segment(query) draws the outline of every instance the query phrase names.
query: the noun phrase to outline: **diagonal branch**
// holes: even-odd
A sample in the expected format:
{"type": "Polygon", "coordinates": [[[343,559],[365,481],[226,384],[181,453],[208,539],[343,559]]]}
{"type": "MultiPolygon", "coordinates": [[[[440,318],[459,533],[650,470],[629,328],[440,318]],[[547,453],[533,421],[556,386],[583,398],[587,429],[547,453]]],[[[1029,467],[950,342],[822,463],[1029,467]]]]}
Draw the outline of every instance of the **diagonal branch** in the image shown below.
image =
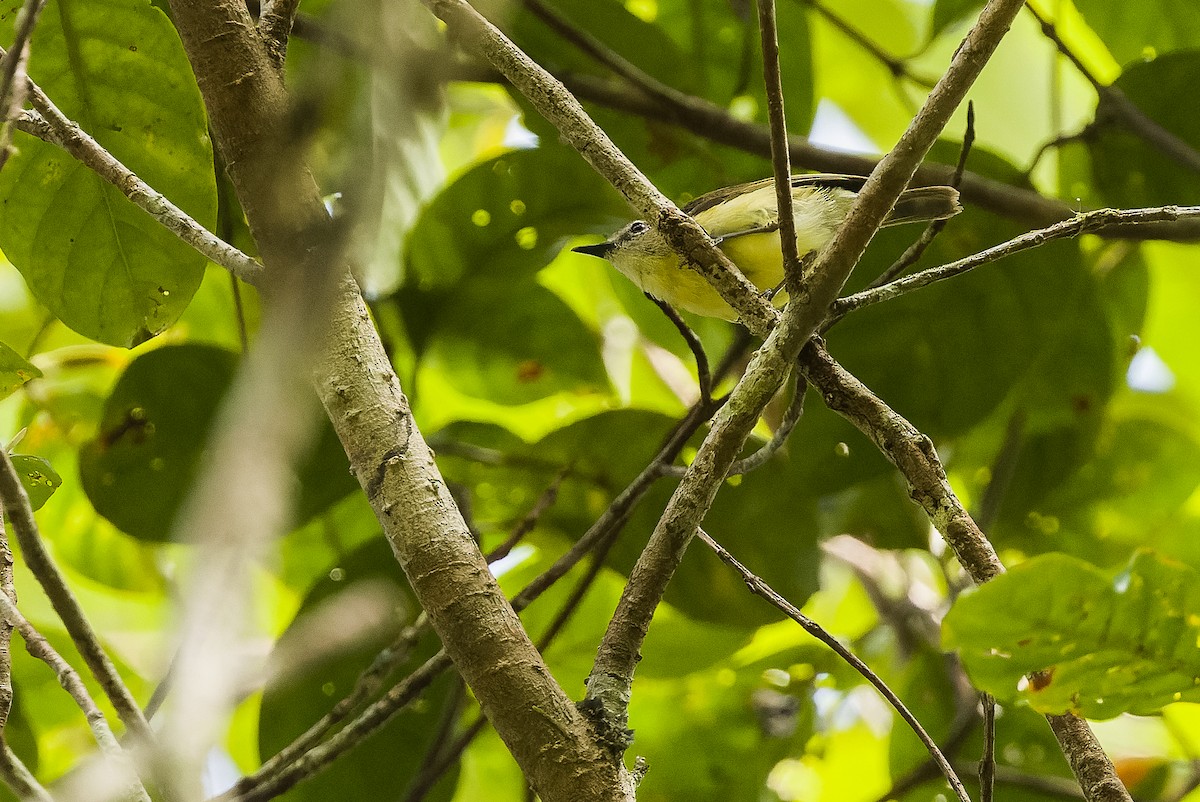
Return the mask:
{"type": "Polygon", "coordinates": [[[141,710],[104,649],[78,601],[50,556],[41,537],[26,493],[8,454],[0,448],[0,500],[10,520],[25,562],[42,587],[76,647],[128,731],[135,734],[142,743],[153,743],[154,736],[141,710]]]}
{"type": "Polygon", "coordinates": [[[19,611],[10,597],[4,593],[0,593],[0,616],[21,635],[30,654],[43,662],[54,671],[60,684],[84,714],[95,740],[106,757],[122,769],[120,783],[127,786],[126,794],[140,802],[150,802],[149,795],[133,773],[127,756],[109,725],[104,715],[95,702],[78,673],[50,644],[19,611]]]}
{"type": "Polygon", "coordinates": [[[810,272],[807,298],[794,298],[735,388],[725,406],[717,414],[707,437],[667,506],[634,569],[604,637],[588,682],[588,710],[592,717],[617,734],[627,733],[627,709],[635,668],[651,618],[676,568],[763,408],[778,389],[799,352],[826,316],[827,310],[865,248],[1010,25],[1021,6],[1021,0],[991,0],[957,52],[949,68],[894,149],[877,165],[836,236],[818,257],[810,272]]]}
{"type": "MultiPolygon", "coordinates": [[[[62,148],[103,179],[117,188],[131,201],[183,241],[213,262],[223,267],[247,283],[256,284],[261,275],[262,265],[207,230],[164,196],[143,181],[64,114],[32,80],[26,79],[27,91],[36,111],[24,111],[17,119],[17,126],[26,133],[62,148]]],[[[6,55],[0,47],[0,58],[6,55]]]]}
{"type": "Polygon", "coordinates": [[[527,777],[546,802],[627,802],[634,797],[632,777],[600,748],[589,725],[551,675],[491,573],[436,466],[357,287],[344,267],[317,272],[323,253],[312,253],[314,235],[329,218],[297,142],[288,135],[289,100],[242,0],[171,0],[171,10],[205,101],[212,128],[266,267],[268,314],[290,295],[313,294],[325,304],[329,322],[320,350],[308,366],[322,402],[397,559],[452,660],[527,777]],[[337,279],[336,291],[326,296],[308,285],[312,279],[324,284],[326,275],[337,279]]]}
{"type": "Polygon", "coordinates": [[[1083,213],[1049,227],[1029,232],[960,260],[927,269],[882,285],[838,299],[833,305],[831,312],[837,318],[857,309],[891,299],[937,282],[948,279],[984,265],[1058,239],[1074,237],[1081,234],[1118,225],[1131,226],[1187,220],[1200,220],[1200,206],[1168,206],[1126,210],[1104,209],[1083,213]]]}
{"type": "MultiPolygon", "coordinates": [[[[960,563],[976,583],[986,582],[1003,571],[1003,566],[989,542],[951,488],[932,442],[901,416],[892,410],[833,359],[818,341],[807,344],[801,355],[801,368],[805,376],[821,393],[827,405],[869,437],[900,472],[908,484],[910,495],[926,512],[933,524],[951,547],[960,563]]],[[[1046,717],[1087,799],[1091,802],[1130,802],[1130,797],[1086,721],[1070,715],[1046,717]]]]}
{"type": "Polygon", "coordinates": [[[761,578],[753,573],[726,549],[700,528],[698,536],[722,561],[740,575],[750,592],[762,598],[795,622],[809,634],[827,646],[871,684],[897,712],[913,731],[928,751],[961,802],[971,802],[962,782],[937,744],[899,697],[870,667],[820,625],[808,617],[761,578]]]}
{"type": "Polygon", "coordinates": [[[585,159],[593,168],[610,182],[645,220],[659,230],[688,263],[696,267],[739,314],[741,322],[762,337],[779,315],[716,245],[706,231],[655,188],[590,118],[566,87],[531,59],[464,0],[422,0],[427,7],[446,24],[453,37],[470,51],[483,57],[508,79],[585,159]]]}

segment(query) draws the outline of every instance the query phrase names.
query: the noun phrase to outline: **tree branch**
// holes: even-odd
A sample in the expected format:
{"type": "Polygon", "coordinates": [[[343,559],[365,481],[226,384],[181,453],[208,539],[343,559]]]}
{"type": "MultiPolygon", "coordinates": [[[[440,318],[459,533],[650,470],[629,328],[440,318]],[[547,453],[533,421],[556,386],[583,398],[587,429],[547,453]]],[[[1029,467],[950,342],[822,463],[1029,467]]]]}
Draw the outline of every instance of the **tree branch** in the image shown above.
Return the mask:
{"type": "Polygon", "coordinates": [[[837,300],[832,307],[832,316],[840,317],[853,310],[894,298],[933,283],[957,276],[980,266],[1049,242],[1119,225],[1123,227],[1183,220],[1200,220],[1200,206],[1167,206],[1126,210],[1104,209],[1078,214],[1071,218],[1046,228],[1032,231],[959,260],[918,272],[872,289],[864,290],[837,300]]]}
{"type": "MultiPolygon", "coordinates": [[[[126,729],[146,745],[154,742],[154,735],[139,706],[105,651],[78,601],[50,556],[40,535],[28,497],[8,453],[0,449],[0,497],[27,566],[42,587],[80,654],[113,706],[126,729]]],[[[11,556],[7,556],[7,571],[11,575],[11,556]]]]}
{"type": "Polygon", "coordinates": [[[78,673],[21,614],[8,594],[0,593],[0,614],[22,637],[30,654],[43,662],[53,670],[60,684],[84,714],[94,738],[107,759],[112,761],[114,767],[120,767],[123,776],[119,782],[125,786],[133,798],[145,802],[150,802],[150,797],[133,772],[127,756],[89,692],[78,673]]]}
{"type": "MultiPolygon", "coordinates": [[[[902,417],[892,410],[829,356],[820,343],[813,341],[806,346],[800,358],[805,377],[821,392],[827,405],[869,437],[897,468],[908,483],[910,495],[926,512],[933,524],[953,550],[960,563],[977,584],[989,581],[1004,570],[991,545],[953,492],[931,441],[902,417]]],[[[1089,802],[1129,802],[1130,798],[1117,776],[1114,768],[1085,721],[1067,715],[1046,717],[1089,802]]]]}
{"type": "Polygon", "coordinates": [[[38,112],[25,112],[17,119],[18,127],[24,132],[63,149],[103,179],[117,188],[131,201],[184,242],[213,262],[227,269],[234,275],[250,284],[257,284],[262,272],[262,265],[208,231],[164,196],[144,182],[59,110],[37,85],[28,81],[30,98],[38,112]]]}
{"type": "Polygon", "coordinates": [[[856,655],[818,624],[810,619],[763,580],[743,565],[701,528],[697,535],[722,561],[740,575],[752,594],[762,598],[799,625],[809,634],[827,646],[871,684],[897,712],[926,748],[958,798],[962,802],[971,802],[962,782],[934,740],[894,691],[856,655]]]}
{"type": "Polygon", "coordinates": [[[258,25],[258,30],[268,54],[277,69],[282,70],[286,57],[288,42],[299,6],[301,0],[267,0],[262,5],[258,25]]]}
{"type": "MultiPolygon", "coordinates": [[[[435,465],[356,286],[346,271],[328,271],[338,278],[324,347],[312,371],[319,395],[394,552],[448,653],[529,779],[546,800],[631,800],[632,780],[596,744],[589,726],[550,674],[490,572],[435,465]]],[[[286,128],[288,97],[241,0],[172,0],[170,7],[205,100],[213,130],[268,271],[268,286],[279,293],[312,291],[296,271],[312,259],[305,246],[327,217],[318,190],[286,128]]]]}
{"type": "Polygon", "coordinates": [[[0,741],[0,777],[9,788],[22,800],[36,802],[54,802],[48,791],[40,784],[29,770],[11,749],[6,742],[0,741]]]}
{"type": "Polygon", "coordinates": [[[588,712],[614,732],[626,733],[627,707],[635,668],[650,621],[666,587],[763,408],[778,389],[796,356],[826,316],[827,310],[868,243],[1020,9],[1022,0],[991,0],[957,52],[949,68],[903,136],[868,179],[841,228],[810,270],[807,298],[793,298],[722,409],[718,413],[696,457],[669,502],[634,569],[601,644],[588,684],[588,712]]]}
{"type": "Polygon", "coordinates": [[[45,0],[26,0],[19,12],[15,27],[14,38],[9,51],[0,58],[0,169],[5,165],[12,151],[12,138],[13,126],[23,107],[27,88],[26,66],[29,42],[41,11],[45,4],[45,0]]]}
{"type": "Polygon", "coordinates": [[[704,229],[659,192],[588,116],[574,96],[556,79],[532,60],[464,0],[421,0],[433,13],[445,22],[451,35],[470,51],[483,57],[508,79],[586,160],[622,194],[638,214],[660,232],[690,265],[694,265],[739,314],[741,322],[762,337],[779,315],[723,253],[704,229]]]}

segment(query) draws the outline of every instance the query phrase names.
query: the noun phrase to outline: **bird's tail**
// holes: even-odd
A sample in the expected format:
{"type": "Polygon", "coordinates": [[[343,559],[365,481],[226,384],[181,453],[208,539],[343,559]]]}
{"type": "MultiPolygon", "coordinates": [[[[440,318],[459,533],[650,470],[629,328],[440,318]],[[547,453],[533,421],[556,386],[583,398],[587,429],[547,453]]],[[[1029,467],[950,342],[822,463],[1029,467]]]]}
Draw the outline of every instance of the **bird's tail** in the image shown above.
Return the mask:
{"type": "Polygon", "coordinates": [[[959,213],[962,209],[959,200],[959,193],[954,188],[946,186],[931,186],[906,190],[900,196],[893,209],[883,223],[885,226],[917,221],[929,221],[949,218],[959,213]]]}

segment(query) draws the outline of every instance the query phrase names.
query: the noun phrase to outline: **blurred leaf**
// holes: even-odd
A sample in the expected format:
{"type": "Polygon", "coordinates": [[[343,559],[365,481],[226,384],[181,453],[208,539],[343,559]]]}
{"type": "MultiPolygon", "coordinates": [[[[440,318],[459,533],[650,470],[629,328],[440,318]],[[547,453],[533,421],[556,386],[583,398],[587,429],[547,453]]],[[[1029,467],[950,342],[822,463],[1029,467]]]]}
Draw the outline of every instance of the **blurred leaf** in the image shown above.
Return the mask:
{"type": "Polygon", "coordinates": [[[973,19],[984,6],[983,0],[935,0],[932,7],[931,18],[930,38],[932,39],[949,27],[957,23],[973,19]]]}
{"type": "MultiPolygon", "coordinates": [[[[293,624],[277,643],[271,662],[274,672],[264,691],[259,721],[259,747],[264,759],[278,752],[320,718],[354,687],[355,681],[381,649],[391,644],[404,626],[411,624],[420,610],[386,541],[379,537],[340,561],[335,571],[316,585],[304,600],[293,624]]],[[[321,773],[284,794],[283,800],[374,799],[399,799],[424,762],[426,749],[433,743],[445,705],[453,698],[449,672],[383,727],[321,773]]],[[[397,667],[383,684],[383,691],[434,654],[440,646],[435,636],[428,631],[409,658],[397,667]]],[[[425,799],[445,801],[452,797],[458,768],[451,768],[425,799]]]]}
{"type": "Polygon", "coordinates": [[[38,511],[62,484],[62,479],[47,460],[38,456],[13,454],[11,460],[21,482],[29,496],[32,509],[38,511]]]}
{"type": "Polygon", "coordinates": [[[1127,712],[1149,716],[1173,701],[1200,699],[1194,678],[1200,674],[1200,653],[1195,649],[1200,635],[1200,580],[1195,570],[1143,551],[1111,581],[1093,565],[1065,555],[1047,554],[1030,560],[957,600],[944,622],[946,647],[958,649],[975,684],[1003,702],[1023,701],[1042,713],[1069,713],[1104,720],[1127,712]]]}
{"type": "Polygon", "coordinates": [[[1118,62],[1128,63],[1173,51],[1200,46],[1200,7],[1189,0],[1144,0],[1136,5],[1117,0],[1075,0],[1075,5],[1093,30],[1102,38],[1118,62]]]}
{"type": "MultiPolygon", "coordinates": [[[[177,345],[152,350],[132,361],[106,402],[99,434],[80,451],[80,468],[83,486],[97,511],[127,533],[144,540],[161,541],[168,539],[178,509],[190,490],[217,408],[232,380],[238,357],[225,349],[204,345],[177,345]]],[[[346,465],[346,458],[335,438],[328,432],[319,436],[317,450],[297,469],[303,483],[298,494],[296,514],[302,517],[315,514],[357,486],[346,465]]]]}
{"type": "Polygon", "coordinates": [[[551,292],[532,282],[519,282],[506,286],[479,287],[467,282],[439,318],[427,346],[424,364],[440,369],[451,384],[465,394],[503,404],[523,404],[564,391],[606,391],[609,382],[600,357],[598,340],[564,303],[551,292]]]}
{"type": "Polygon", "coordinates": [[[638,799],[653,802],[682,799],[699,802],[756,802],[762,799],[767,777],[776,762],[802,746],[809,733],[801,724],[805,713],[805,701],[776,689],[749,672],[738,674],[727,667],[692,674],[676,682],[639,680],[630,708],[630,723],[635,731],[634,753],[645,758],[652,768],[638,788],[638,799]]]}
{"type": "Polygon", "coordinates": [[[0,341],[0,399],[8,396],[27,382],[35,378],[39,378],[43,375],[41,370],[26,360],[18,353],[0,341]]]}
{"type": "MultiPolygon", "coordinates": [[[[1131,207],[1200,203],[1200,174],[1163,154],[1127,127],[1119,117],[1113,119],[1102,101],[1096,112],[1098,126],[1094,136],[1089,139],[1095,182],[1104,199],[1114,207],[1131,207]]],[[[1115,84],[1141,112],[1195,150],[1200,150],[1200,120],[1179,98],[1190,92],[1200,67],[1200,49],[1166,54],[1153,60],[1130,65],[1115,84]]],[[[1182,14],[1179,19],[1162,20],[1171,27],[1189,15],[1182,14]]],[[[1190,14],[1200,22],[1200,12],[1193,6],[1190,14]]]]}
{"type": "Polygon", "coordinates": [[[163,541],[168,538],[177,511],[191,486],[216,409],[232,378],[237,356],[228,351],[209,346],[186,345],[166,347],[148,352],[130,363],[105,404],[103,421],[97,437],[83,447],[80,454],[80,468],[83,485],[96,510],[126,532],[144,540],[163,541]]]}
{"type": "MultiPolygon", "coordinates": [[[[115,345],[132,346],[162,331],[181,314],[201,280],[205,259],[132,204],[116,189],[57,147],[18,133],[16,152],[0,175],[0,247],[23,274],[35,296],[71,328],[91,338],[115,345]]],[[[52,0],[32,37],[29,73],[65,113],[148,184],[162,192],[204,226],[213,226],[215,197],[211,151],[199,92],[177,35],[166,17],[139,0],[52,0]]],[[[19,1],[5,0],[0,6],[0,40],[8,44],[19,1]]]]}
{"type": "Polygon", "coordinates": [[[613,189],[596,174],[577,153],[556,146],[510,152],[475,166],[435,196],[417,221],[408,244],[408,286],[400,297],[415,304],[437,290],[456,292],[461,281],[486,282],[494,286],[529,278],[562,249],[566,237],[588,232],[607,232],[623,215],[625,208],[613,189]]]}

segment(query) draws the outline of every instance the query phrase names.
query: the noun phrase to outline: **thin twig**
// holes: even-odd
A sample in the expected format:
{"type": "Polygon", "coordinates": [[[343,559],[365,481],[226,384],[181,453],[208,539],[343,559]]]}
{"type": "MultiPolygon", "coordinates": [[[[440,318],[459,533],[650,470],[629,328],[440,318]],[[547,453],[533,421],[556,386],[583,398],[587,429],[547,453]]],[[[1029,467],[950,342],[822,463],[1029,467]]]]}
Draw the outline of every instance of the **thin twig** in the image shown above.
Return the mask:
{"type": "Polygon", "coordinates": [[[983,711],[983,731],[984,741],[982,757],[979,763],[978,775],[980,786],[980,802],[992,802],[996,769],[995,750],[995,701],[989,694],[981,694],[980,699],[983,711]]]}
{"type": "Polygon", "coordinates": [[[1058,239],[1067,238],[1117,225],[1124,226],[1192,219],[1200,219],[1200,206],[1164,206],[1129,210],[1103,209],[1078,214],[1057,224],[1030,232],[962,259],[912,274],[871,290],[866,290],[838,299],[831,308],[831,315],[840,316],[850,311],[891,299],[933,283],[959,275],[980,266],[1058,239]]]}
{"type": "Polygon", "coordinates": [[[777,216],[785,281],[791,297],[807,301],[798,248],[791,180],[791,169],[780,63],[775,0],[756,0],[757,4],[763,66],[763,74],[771,139],[771,157],[777,205],[777,216]]]}
{"type": "Polygon", "coordinates": [[[1038,12],[1031,3],[1027,3],[1026,7],[1039,23],[1043,33],[1097,91],[1101,101],[1097,111],[1098,116],[1108,114],[1118,119],[1141,139],[1175,162],[1195,172],[1200,172],[1200,153],[1184,140],[1167,130],[1144,112],[1117,86],[1103,83],[1093,74],[1059,35],[1053,22],[1038,12]]]}
{"type": "Polygon", "coordinates": [[[0,592],[0,614],[22,637],[30,654],[43,662],[53,670],[60,684],[84,714],[96,742],[108,758],[128,772],[128,790],[135,798],[144,802],[150,802],[149,796],[130,768],[128,758],[110,727],[103,713],[92,698],[82,679],[72,666],[56,652],[48,642],[19,611],[8,595],[0,592]]]}
{"type": "Polygon", "coordinates": [[[0,61],[0,169],[5,165],[12,151],[12,139],[14,124],[23,107],[28,85],[26,71],[29,52],[29,41],[46,0],[25,0],[17,18],[13,40],[8,51],[0,61]]]}
{"type": "Polygon", "coordinates": [[[36,85],[30,82],[30,96],[38,112],[25,111],[18,119],[18,126],[22,131],[63,149],[103,179],[117,188],[132,202],[145,211],[182,241],[213,262],[225,268],[242,280],[253,285],[258,283],[262,274],[261,264],[214,235],[138,177],[76,124],[67,118],[36,85]]]}
{"type": "Polygon", "coordinates": [[[27,494],[7,453],[0,449],[0,498],[9,517],[25,562],[48,596],[55,611],[63,623],[85,662],[112,704],[125,727],[145,743],[153,743],[154,736],[141,710],[104,649],[78,601],[47,550],[38,529],[27,494]]]}
{"type": "Polygon", "coordinates": [[[53,798],[11,749],[7,743],[0,741],[0,779],[16,794],[18,798],[27,802],[54,802],[53,798]]]}
{"type": "MultiPolygon", "coordinates": [[[[905,272],[910,267],[918,261],[935,238],[944,230],[950,218],[941,218],[930,223],[922,232],[918,240],[908,247],[895,262],[868,285],[865,289],[871,289],[886,284],[905,272]]],[[[954,173],[949,184],[952,188],[959,189],[965,169],[966,162],[975,138],[975,122],[973,101],[967,101],[967,121],[959,156],[954,173]]]]}
{"type": "Polygon", "coordinates": [[[902,701],[878,675],[849,649],[818,624],[807,617],[800,610],[779,594],[767,583],[744,566],[728,551],[702,529],[698,529],[697,536],[724,562],[738,573],[753,594],[758,595],[798,624],[808,633],[829,647],[845,662],[861,674],[892,706],[922,742],[961,802],[970,802],[970,798],[963,784],[936,743],[902,701]]]}
{"type": "Polygon", "coordinates": [[[886,67],[895,78],[908,80],[926,89],[933,88],[935,81],[927,77],[915,75],[903,60],[887,53],[876,43],[842,17],[817,0],[801,0],[824,18],[833,26],[849,38],[858,46],[886,67]]]}
{"type": "Polygon", "coordinates": [[[702,343],[696,334],[677,311],[670,304],[647,293],[646,297],[656,304],[674,325],[684,339],[692,353],[696,363],[698,384],[701,404],[705,406],[711,406],[713,382],[708,358],[702,343]]]}

